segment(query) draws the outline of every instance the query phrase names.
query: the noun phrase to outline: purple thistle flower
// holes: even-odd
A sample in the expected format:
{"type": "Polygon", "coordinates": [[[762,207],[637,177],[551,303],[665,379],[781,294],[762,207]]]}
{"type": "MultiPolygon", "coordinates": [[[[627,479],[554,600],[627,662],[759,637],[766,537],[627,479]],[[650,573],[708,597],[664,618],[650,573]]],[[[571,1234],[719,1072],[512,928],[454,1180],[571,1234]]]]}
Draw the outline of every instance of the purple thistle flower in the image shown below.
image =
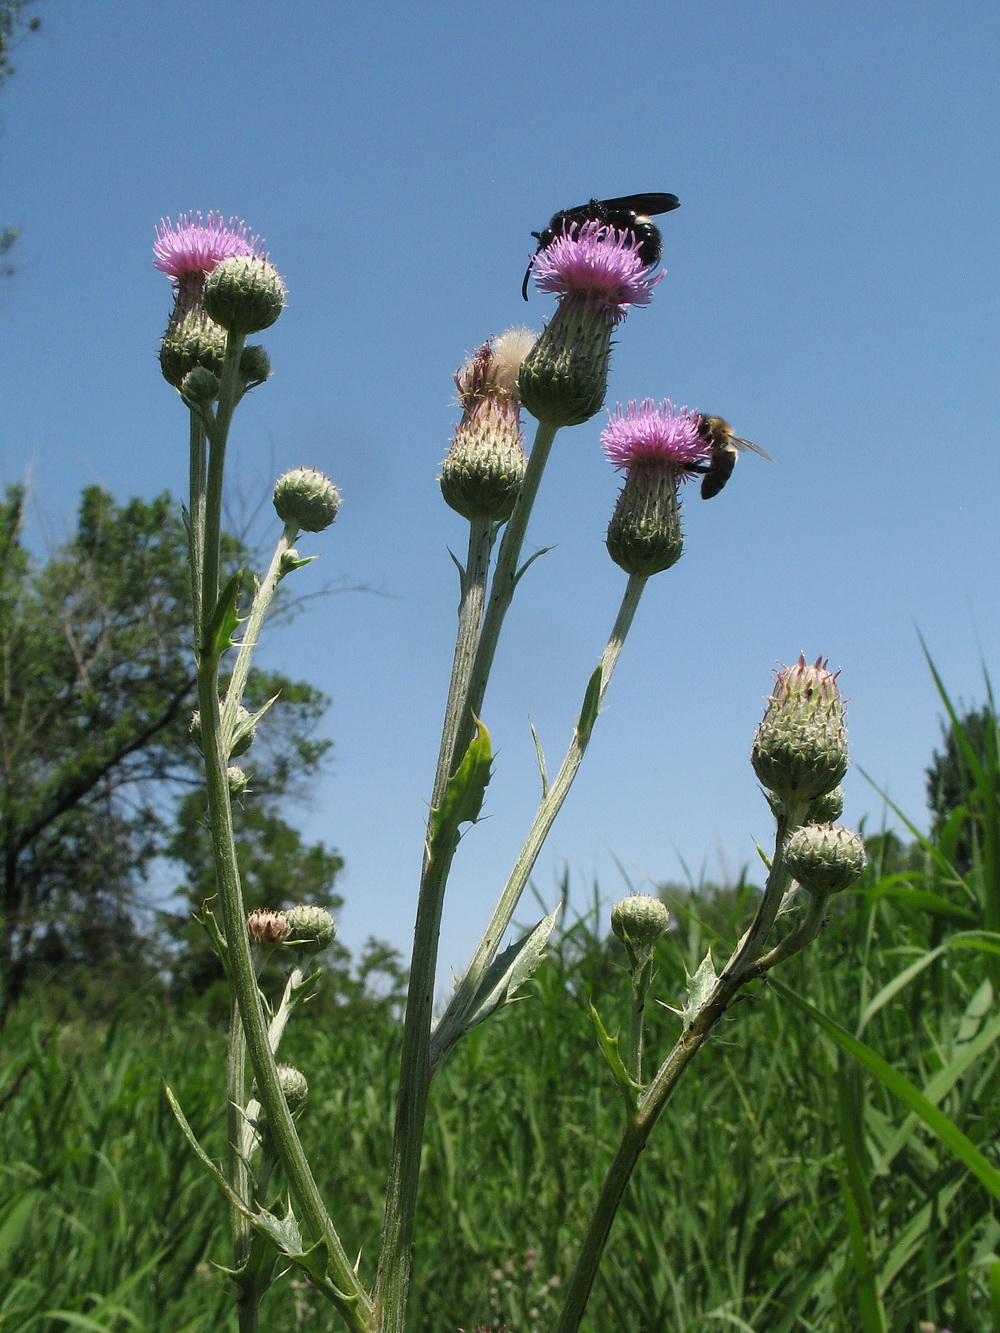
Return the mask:
{"type": "Polygon", "coordinates": [[[614,413],[609,413],[609,423],[601,435],[605,456],[617,468],[625,470],[637,463],[665,463],[683,480],[692,475],[691,467],[704,461],[710,452],[699,431],[699,415],[686,407],[677,409],[668,398],[657,406],[652,398],[647,398],[638,405],[632,400],[624,412],[619,404],[614,413]]]}
{"type": "Polygon", "coordinates": [[[205,277],[224,259],[236,256],[263,256],[262,241],[259,236],[252,236],[244,222],[233,216],[227,223],[219,213],[210,210],[203,222],[201,211],[194,214],[180,214],[175,226],[169,219],[161,219],[154,245],[154,266],[169,275],[175,288],[187,294],[200,295],[205,277]]]}
{"type": "Polygon", "coordinates": [[[616,229],[595,221],[567,224],[563,233],[535,255],[531,263],[537,289],[562,297],[570,295],[598,305],[615,324],[625,317],[630,305],[647,305],[651,300],[653,287],[664,277],[663,273],[653,275],[652,268],[644,264],[640,254],[641,242],[633,233],[616,229]]]}

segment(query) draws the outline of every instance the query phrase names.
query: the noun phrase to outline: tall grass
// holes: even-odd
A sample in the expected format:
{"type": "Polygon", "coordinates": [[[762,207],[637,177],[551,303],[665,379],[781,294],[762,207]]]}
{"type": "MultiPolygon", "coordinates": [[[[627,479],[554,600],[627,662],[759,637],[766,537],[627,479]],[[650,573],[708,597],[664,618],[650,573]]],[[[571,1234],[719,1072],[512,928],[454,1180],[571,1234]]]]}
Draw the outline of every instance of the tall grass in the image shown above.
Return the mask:
{"type": "MultiPolygon", "coordinates": [[[[921,1319],[960,1333],[1000,1330],[997,1202],[916,1115],[823,1034],[805,1011],[767,986],[741,1004],[687,1077],[655,1132],[616,1224],[584,1327],[592,1333],[681,1333],[712,1328],[835,1333],[912,1333],[921,1319]]],[[[0,1330],[141,1330],[148,1333],[235,1329],[224,1275],[213,1267],[229,1260],[224,1211],[181,1139],[161,1092],[164,1077],[174,1087],[208,1150],[222,1156],[224,1126],[217,1114],[224,1059],[223,1037],[195,1019],[137,1008],[102,1032],[67,1024],[47,1031],[22,1012],[6,1037],[0,1081],[0,1330]]],[[[620,1127],[621,1108],[596,1043],[587,1006],[592,998],[610,1029],[627,1023],[628,977],[596,907],[564,926],[526,998],[468,1036],[439,1075],[432,1096],[417,1236],[413,1330],[439,1333],[504,1321],[510,1333],[540,1333],[553,1325],[559,1293],[620,1127]]],[[[971,873],[960,878],[947,862],[948,828],[905,866],[877,863],[813,948],[783,967],[781,982],[881,1054],[995,1162],[1000,1100],[993,970],[1000,839],[993,837],[998,770],[996,750],[970,758],[967,819],[977,848],[971,873]]],[[[361,1250],[361,1274],[371,1280],[391,1134],[400,1027],[389,1004],[353,1005],[291,1030],[282,1054],[308,1072],[312,1095],[301,1128],[342,1235],[361,1250]]],[[[686,895],[673,904],[678,927],[660,947],[654,995],[671,1005],[711,944],[720,957],[745,923],[752,890],[726,896],[686,895]]],[[[263,1310],[271,1333],[336,1327],[336,1316],[299,1281],[294,1306],[279,1289],[263,1310]]],[[[653,1059],[668,1048],[680,1021],[664,1006],[650,1005],[647,1047],[653,1059]]]]}

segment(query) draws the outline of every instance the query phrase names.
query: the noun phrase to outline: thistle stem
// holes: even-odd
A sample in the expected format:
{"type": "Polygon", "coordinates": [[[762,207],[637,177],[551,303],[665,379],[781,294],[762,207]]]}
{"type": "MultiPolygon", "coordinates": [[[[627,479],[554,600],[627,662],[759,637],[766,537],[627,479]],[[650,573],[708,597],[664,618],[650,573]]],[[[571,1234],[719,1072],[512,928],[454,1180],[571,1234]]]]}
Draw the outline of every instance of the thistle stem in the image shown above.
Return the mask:
{"type": "MultiPolygon", "coordinates": [[[[430,1032],[440,926],[445,891],[456,844],[431,858],[429,831],[423,859],[403,1033],[396,1118],[375,1293],[376,1327],[383,1333],[405,1333],[422,1140],[431,1079],[430,1032]]],[[[434,787],[431,816],[473,735],[474,717],[480,712],[502,624],[520,575],[518,564],[529,517],[556,430],[540,423],[517,501],[501,542],[485,617],[482,610],[492,536],[481,523],[471,528],[468,564],[463,574],[463,592],[453,669],[434,787]]]]}
{"type": "MultiPolygon", "coordinates": [[[[461,1034],[472,1002],[505,934],[544,842],[576,776],[590,739],[590,726],[578,724],[556,778],[543,794],[527,836],[488,925],[468,966],[434,1032],[432,1040],[432,1066],[436,1067],[461,1034]]],[[[594,716],[604,698],[647,580],[646,576],[632,575],[628,581],[617,616],[598,668],[600,673],[594,716]]]]}
{"type": "Polygon", "coordinates": [[[620,1145],[609,1167],[572,1272],[565,1289],[564,1303],[553,1333],[577,1333],[615,1216],[636,1164],[654,1124],[676,1088],[679,1079],[744,984],[762,974],[764,961],[761,955],[791,877],[784,864],[784,848],[791,832],[801,823],[806,807],[802,805],[787,810],[778,820],[772,866],[753,923],[738,945],[705,1004],[695,1014],[645,1092],[640,1096],[636,1118],[626,1122],[620,1145]]]}

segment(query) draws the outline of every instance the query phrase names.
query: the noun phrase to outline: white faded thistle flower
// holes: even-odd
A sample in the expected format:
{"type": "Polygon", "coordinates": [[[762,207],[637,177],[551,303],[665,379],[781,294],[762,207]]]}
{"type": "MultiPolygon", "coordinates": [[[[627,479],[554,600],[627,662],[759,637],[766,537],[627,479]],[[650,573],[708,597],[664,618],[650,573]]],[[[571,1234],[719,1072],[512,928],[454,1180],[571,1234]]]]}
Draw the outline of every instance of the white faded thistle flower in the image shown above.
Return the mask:
{"type": "Polygon", "coordinates": [[[332,524],[340,507],[340,494],[333,482],[323,473],[313,468],[302,467],[291,470],[278,479],[274,489],[273,502],[278,515],[286,525],[308,532],[320,532],[332,524]]]}
{"type": "Polygon", "coordinates": [[[275,267],[259,254],[224,259],[214,267],[205,280],[203,299],[205,311],[220,325],[233,333],[246,336],[270,327],[279,317],[285,304],[286,288],[275,267]]]}
{"type": "Polygon", "coordinates": [[[519,378],[520,397],[526,409],[539,420],[555,427],[579,424],[591,418],[602,407],[606,391],[612,332],[631,306],[648,304],[659,278],[642,260],[640,240],[630,232],[619,232],[598,222],[566,222],[564,231],[533,257],[532,270],[538,290],[555,293],[559,303],[555,314],[523,362],[519,378]]]}
{"type": "Polygon", "coordinates": [[[802,887],[815,894],[826,895],[845,890],[855,883],[869,863],[863,839],[856,833],[844,827],[831,824],[807,824],[796,829],[788,839],[784,849],[784,860],[789,871],[802,887]]]}
{"type": "Polygon", "coordinates": [[[328,910],[320,906],[311,904],[298,904],[286,910],[285,914],[290,927],[288,942],[300,946],[308,952],[319,952],[331,945],[336,933],[336,925],[334,919],[328,910]]]}
{"type": "Polygon", "coordinates": [[[613,933],[625,944],[631,959],[635,954],[647,956],[658,940],[666,934],[669,923],[669,911],[660,899],[647,894],[632,894],[615,903],[611,910],[611,924],[613,933]]]}
{"type": "Polygon", "coordinates": [[[507,520],[513,509],[526,468],[516,387],[519,354],[523,354],[527,331],[513,329],[495,342],[486,341],[454,377],[464,415],[456,430],[439,478],[444,500],[467,519],[507,520]],[[504,343],[503,355],[498,357],[497,348],[504,343]]]}
{"type": "Polygon", "coordinates": [[[605,455],[612,464],[627,473],[605,541],[611,558],[630,575],[648,576],[671,567],[682,555],[683,545],[677,486],[693,474],[691,469],[706,457],[706,445],[699,432],[697,415],[664,400],[658,407],[651,398],[637,404],[631,401],[625,411],[618,405],[601,437],[605,455]]]}
{"type": "Polygon", "coordinates": [[[768,791],[773,792],[785,805],[809,802],[833,790],[847,772],[848,758],[843,703],[837,684],[837,673],[830,673],[821,657],[810,666],[801,654],[797,663],[778,672],[764,717],[757,731],[751,753],[751,762],[757,777],[768,791]]]}

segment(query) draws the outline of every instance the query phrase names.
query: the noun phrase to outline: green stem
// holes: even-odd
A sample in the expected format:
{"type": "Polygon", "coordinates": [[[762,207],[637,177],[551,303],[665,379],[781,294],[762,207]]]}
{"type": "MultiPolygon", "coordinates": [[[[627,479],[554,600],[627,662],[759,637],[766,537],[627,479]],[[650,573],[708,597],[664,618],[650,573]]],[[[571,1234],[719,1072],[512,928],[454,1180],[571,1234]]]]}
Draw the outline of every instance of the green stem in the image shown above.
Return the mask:
{"type": "Polygon", "coordinates": [[[615,1216],[636,1164],[654,1124],[670,1098],[685,1070],[745,983],[762,975],[764,960],[761,955],[783,897],[791,881],[782,856],[789,835],[801,822],[807,808],[804,804],[788,810],[778,821],[773,862],[754,921],[737,947],[709,997],[685,1029],[640,1100],[635,1120],[626,1124],[620,1145],[607,1173],[571,1275],[565,1288],[564,1303],[553,1333],[577,1333],[615,1216]]]}
{"type": "MultiPolygon", "coordinates": [[[[434,1032],[432,1040],[432,1067],[436,1067],[459,1038],[473,1000],[506,932],[543,844],[576,776],[590,739],[590,728],[578,724],[556,778],[543,794],[527,836],[488,925],[468,966],[434,1032]]],[[[598,708],[604,698],[647,580],[645,576],[633,575],[629,578],[613,628],[599,665],[600,677],[596,701],[598,708]]]]}
{"type": "Polygon", "coordinates": [[[643,1080],[642,1068],[644,1035],[644,1015],[646,999],[653,973],[653,962],[651,954],[647,953],[640,965],[633,972],[631,983],[630,1025],[629,1030],[626,1066],[633,1080],[641,1086],[643,1080]]]}
{"type": "MultiPolygon", "coordinates": [[[[457,843],[431,858],[428,834],[421,875],[403,1033],[396,1118],[375,1293],[376,1327],[383,1333],[405,1333],[415,1217],[424,1126],[431,1079],[430,1033],[439,936],[445,889],[457,843]]],[[[470,530],[469,558],[463,576],[463,592],[452,675],[434,786],[432,814],[473,735],[474,719],[480,712],[502,623],[518,581],[520,553],[529,517],[556,430],[539,424],[519,496],[501,542],[485,617],[481,621],[492,532],[475,523],[470,530]]]]}
{"type": "Polygon", "coordinates": [[[189,558],[191,582],[193,623],[195,627],[195,653],[200,656],[203,619],[202,597],[204,569],[206,458],[206,435],[204,421],[198,412],[191,408],[189,415],[190,420],[189,429],[189,558]]]}
{"type": "MultiPolygon", "coordinates": [[[[228,756],[219,708],[219,655],[207,642],[206,628],[218,601],[223,468],[229,424],[240,395],[239,360],[243,338],[228,337],[218,408],[210,442],[205,494],[204,555],[202,577],[202,623],[197,629],[202,647],[197,671],[208,804],[218,891],[229,958],[230,981],[258,1089],[277,1152],[305,1226],[312,1239],[325,1245],[328,1276],[342,1294],[335,1304],[353,1333],[370,1333],[372,1305],[341,1244],[321,1198],[278,1081],[251,952],[235,847],[227,772],[228,756]]],[[[234,1094],[239,1080],[236,1059],[232,1056],[227,1089],[234,1094]]]]}
{"type": "Polygon", "coordinates": [[[231,738],[235,726],[237,709],[242,701],[254,653],[258,644],[260,631],[282,575],[281,570],[282,560],[285,554],[293,545],[298,529],[293,525],[286,525],[274,552],[267,572],[254,597],[244,633],[241,639],[236,661],[227,690],[223,714],[223,735],[231,738]]]}

